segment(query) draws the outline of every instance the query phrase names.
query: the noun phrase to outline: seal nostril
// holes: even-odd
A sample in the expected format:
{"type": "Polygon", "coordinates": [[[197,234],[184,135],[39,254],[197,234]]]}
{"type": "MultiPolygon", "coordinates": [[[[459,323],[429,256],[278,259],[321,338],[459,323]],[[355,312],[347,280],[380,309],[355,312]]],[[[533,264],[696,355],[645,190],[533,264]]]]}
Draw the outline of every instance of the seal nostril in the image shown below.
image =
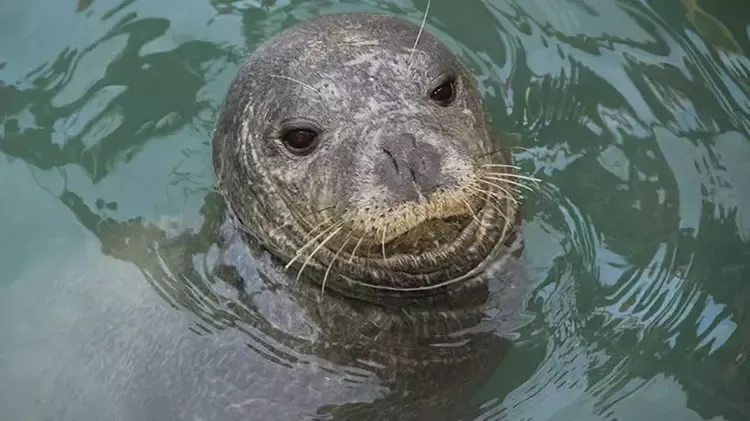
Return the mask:
{"type": "Polygon", "coordinates": [[[416,149],[417,147],[417,141],[416,136],[410,133],[405,133],[404,135],[406,138],[411,140],[411,143],[412,147],[416,149]]]}
{"type": "Polygon", "coordinates": [[[398,195],[401,200],[419,201],[433,193],[441,186],[445,184],[439,151],[432,145],[426,142],[420,142],[413,133],[402,132],[384,137],[380,141],[379,149],[388,156],[389,160],[382,156],[376,160],[378,164],[376,170],[383,183],[390,188],[394,195],[398,195]]]}
{"type": "Polygon", "coordinates": [[[389,156],[395,168],[397,173],[401,172],[400,171],[399,167],[398,162],[391,152],[385,148],[381,148],[382,151],[389,156]]]}

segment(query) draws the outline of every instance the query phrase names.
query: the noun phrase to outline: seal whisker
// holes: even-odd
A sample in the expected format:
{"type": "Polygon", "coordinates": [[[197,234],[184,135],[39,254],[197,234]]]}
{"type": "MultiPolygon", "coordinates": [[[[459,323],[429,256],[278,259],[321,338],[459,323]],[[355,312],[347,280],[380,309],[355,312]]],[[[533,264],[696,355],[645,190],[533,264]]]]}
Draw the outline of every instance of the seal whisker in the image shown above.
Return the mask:
{"type": "Polygon", "coordinates": [[[308,238],[313,235],[313,233],[320,229],[320,228],[326,224],[331,222],[331,218],[327,218],[321,222],[305,234],[305,238],[308,238]]]}
{"type": "Polygon", "coordinates": [[[520,170],[520,167],[515,165],[505,164],[483,164],[478,167],[482,168],[493,167],[510,168],[518,170],[520,170]]]}
{"type": "Polygon", "coordinates": [[[482,222],[479,219],[473,209],[469,203],[469,202],[462,198],[459,199],[466,205],[466,206],[470,214],[474,220],[474,221],[483,226],[482,222]]]}
{"type": "Polygon", "coordinates": [[[510,180],[506,178],[488,175],[484,175],[484,178],[488,180],[492,180],[505,182],[523,188],[533,192],[534,190],[530,187],[524,184],[510,180]]]}
{"type": "MultiPolygon", "coordinates": [[[[302,218],[316,215],[325,211],[336,207],[336,204],[331,206],[327,207],[305,214],[301,216],[302,218]]],[[[331,218],[326,218],[326,219],[314,227],[304,235],[307,238],[318,229],[322,225],[326,223],[331,221],[331,218]]],[[[275,234],[279,230],[293,225],[293,222],[287,222],[273,229],[269,234],[271,236],[275,234]]]]}
{"type": "Polygon", "coordinates": [[[512,173],[494,172],[486,172],[486,174],[499,177],[506,178],[513,178],[530,181],[536,183],[541,182],[541,180],[534,177],[527,176],[519,174],[512,173]]]}
{"type": "Polygon", "coordinates": [[[411,62],[412,58],[422,34],[423,31],[426,25],[426,22],[431,4],[431,0],[428,0],[424,15],[415,41],[409,56],[407,63],[411,68],[411,62]]]}
{"type": "Polygon", "coordinates": [[[350,231],[345,240],[334,256],[327,268],[322,282],[321,289],[321,294],[320,299],[324,297],[326,283],[331,270],[333,266],[336,262],[342,251],[348,243],[352,236],[354,232],[350,231]]]}
{"type": "Polygon", "coordinates": [[[485,190],[477,186],[473,185],[468,187],[469,188],[490,198],[497,200],[498,206],[496,206],[496,210],[500,213],[503,218],[507,220],[508,218],[506,214],[502,211],[500,207],[503,203],[503,199],[509,198],[501,196],[494,192],[487,190],[485,190]]]}
{"type": "Polygon", "coordinates": [[[530,191],[534,191],[531,187],[527,186],[503,176],[502,173],[489,172],[485,172],[480,178],[483,183],[490,184],[496,187],[506,193],[506,194],[510,195],[510,192],[500,185],[494,182],[507,183],[511,185],[522,187],[530,191]]]}
{"type": "Polygon", "coordinates": [[[488,201],[487,204],[491,206],[500,213],[503,214],[503,209],[502,211],[501,205],[498,199],[497,198],[492,196],[486,195],[488,201]]]}
{"type": "Polygon", "coordinates": [[[496,188],[505,194],[507,199],[512,201],[515,205],[519,205],[518,201],[511,192],[502,186],[494,182],[484,178],[479,178],[478,181],[492,186],[496,188]]]}
{"type": "Polygon", "coordinates": [[[307,258],[302,266],[298,272],[296,280],[297,278],[298,282],[304,270],[309,263],[312,258],[327,242],[340,232],[344,228],[342,227],[343,223],[339,221],[338,228],[333,231],[328,237],[319,244],[307,258]]]}
{"type": "Polygon", "coordinates": [[[471,184],[468,188],[487,197],[491,197],[497,200],[499,204],[502,204],[504,199],[513,201],[511,196],[504,196],[492,191],[484,189],[482,187],[475,184],[471,184]]]}
{"type": "MultiPolygon", "coordinates": [[[[331,218],[327,218],[321,222],[310,230],[305,233],[303,237],[308,238],[321,227],[327,223],[331,222],[331,218]]],[[[282,229],[294,225],[291,223],[286,223],[274,228],[271,232],[270,230],[269,236],[271,236],[275,235],[278,231],[282,229]]]]}
{"type": "Polygon", "coordinates": [[[322,98],[322,94],[316,89],[310,85],[297,79],[290,77],[282,75],[277,75],[273,74],[269,77],[283,79],[291,81],[311,90],[317,94],[322,98]]]}
{"type": "Polygon", "coordinates": [[[337,228],[344,224],[342,220],[337,223],[333,224],[324,230],[314,238],[310,240],[306,243],[299,249],[294,257],[284,268],[287,269],[302,255],[305,250],[313,244],[321,237],[332,230],[337,228]]]}
{"type": "Polygon", "coordinates": [[[488,197],[488,205],[492,206],[503,218],[504,221],[507,221],[509,219],[505,216],[504,212],[501,207],[497,202],[497,199],[493,197],[488,197]]]}
{"type": "Polygon", "coordinates": [[[363,234],[359,239],[351,253],[349,259],[348,258],[348,263],[352,263],[358,249],[362,243],[365,238],[366,234],[363,234]]]}

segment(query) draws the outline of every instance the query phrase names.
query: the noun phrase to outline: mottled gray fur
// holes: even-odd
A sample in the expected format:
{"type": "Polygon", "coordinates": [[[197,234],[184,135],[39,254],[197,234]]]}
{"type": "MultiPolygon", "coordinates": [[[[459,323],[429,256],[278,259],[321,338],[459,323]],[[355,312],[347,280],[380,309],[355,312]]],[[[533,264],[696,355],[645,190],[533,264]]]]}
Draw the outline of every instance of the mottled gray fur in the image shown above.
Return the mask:
{"type": "Polygon", "coordinates": [[[220,188],[233,211],[245,227],[286,262],[290,261],[317,232],[311,233],[313,227],[340,222],[342,233],[314,252],[310,246],[299,260],[310,258],[307,271],[319,283],[326,268],[334,269],[328,287],[350,297],[394,305],[437,305],[424,296],[447,297],[469,286],[482,264],[507,251],[501,241],[515,232],[516,201],[509,197],[510,185],[479,182],[482,163],[510,164],[507,154],[491,153],[501,147],[489,121],[474,76],[444,44],[425,31],[413,51],[419,27],[382,14],[338,14],[315,18],[294,26],[261,46],[243,65],[231,85],[213,141],[215,169],[220,188]],[[345,233],[370,245],[389,240],[429,219],[448,216],[462,213],[469,221],[459,236],[431,249],[389,253],[384,244],[382,255],[366,256],[338,251],[332,244],[345,248],[345,233]],[[281,143],[281,133],[289,124],[310,127],[321,133],[319,149],[309,156],[296,156],[288,152],[281,143]],[[430,93],[448,78],[455,79],[456,99],[452,106],[442,107],[429,100],[430,93]],[[410,177],[398,167],[411,169],[410,177]],[[478,190],[492,191],[484,196],[478,190]]]}

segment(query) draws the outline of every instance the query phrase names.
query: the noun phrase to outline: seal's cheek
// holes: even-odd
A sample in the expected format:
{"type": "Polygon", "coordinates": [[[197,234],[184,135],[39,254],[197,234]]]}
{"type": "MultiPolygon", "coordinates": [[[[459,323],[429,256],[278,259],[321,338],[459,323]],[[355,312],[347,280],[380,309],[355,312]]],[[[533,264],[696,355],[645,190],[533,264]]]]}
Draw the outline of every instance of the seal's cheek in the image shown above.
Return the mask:
{"type": "Polygon", "coordinates": [[[419,142],[413,134],[406,132],[385,135],[381,140],[377,156],[373,157],[375,180],[389,191],[393,202],[418,202],[440,189],[449,187],[454,181],[443,172],[441,155],[435,147],[423,142],[419,142]]]}

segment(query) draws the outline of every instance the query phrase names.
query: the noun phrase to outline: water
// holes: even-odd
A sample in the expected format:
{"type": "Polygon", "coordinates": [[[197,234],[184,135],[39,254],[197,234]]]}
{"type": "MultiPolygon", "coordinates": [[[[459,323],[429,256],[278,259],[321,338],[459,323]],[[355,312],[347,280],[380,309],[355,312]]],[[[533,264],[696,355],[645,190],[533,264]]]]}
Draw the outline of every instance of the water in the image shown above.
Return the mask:
{"type": "MultiPolygon", "coordinates": [[[[286,349],[285,336],[273,330],[273,315],[295,313],[294,303],[269,299],[270,290],[260,290],[253,312],[239,305],[235,287],[205,276],[216,264],[216,246],[199,236],[212,207],[209,136],[223,95],[241,60],[258,43],[300,19],[336,11],[385,11],[419,23],[425,1],[184,1],[169,7],[166,2],[87,0],[61,2],[34,0],[0,5],[0,267],[0,412],[3,420],[159,419],[158,411],[172,404],[172,419],[210,419],[217,411],[234,416],[251,407],[258,418],[297,419],[331,405],[374,401],[385,385],[378,377],[286,349]],[[248,351],[232,361],[241,390],[219,390],[217,394],[245,397],[229,409],[210,408],[212,376],[231,363],[211,346],[214,336],[248,351]],[[283,387],[266,387],[284,370],[304,370],[306,364],[324,368],[283,387]],[[189,363],[177,377],[166,378],[161,374],[182,360],[189,363]],[[293,402],[282,397],[284,388],[308,391],[293,402]]],[[[526,172],[542,180],[542,189],[528,198],[526,235],[530,294],[526,305],[535,318],[474,392],[456,404],[469,408],[465,420],[633,420],[671,418],[685,420],[746,420],[750,415],[750,183],[750,13],[746,6],[705,0],[659,1],[519,1],[433,2],[427,27],[455,50],[477,75],[497,127],[523,135],[515,156],[526,172]]],[[[309,326],[300,325],[293,336],[313,337],[309,326]]]]}

